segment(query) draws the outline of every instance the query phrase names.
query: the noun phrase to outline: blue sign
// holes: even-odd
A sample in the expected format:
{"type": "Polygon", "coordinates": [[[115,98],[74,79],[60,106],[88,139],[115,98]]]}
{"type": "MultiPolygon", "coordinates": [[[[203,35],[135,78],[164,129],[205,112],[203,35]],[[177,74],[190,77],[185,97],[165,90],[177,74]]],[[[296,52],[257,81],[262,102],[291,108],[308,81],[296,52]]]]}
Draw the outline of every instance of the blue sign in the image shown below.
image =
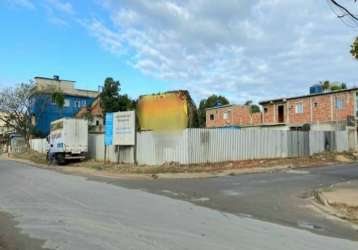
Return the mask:
{"type": "Polygon", "coordinates": [[[113,113],[106,113],[105,118],[105,136],[104,140],[105,145],[112,145],[113,143],[113,113]]]}

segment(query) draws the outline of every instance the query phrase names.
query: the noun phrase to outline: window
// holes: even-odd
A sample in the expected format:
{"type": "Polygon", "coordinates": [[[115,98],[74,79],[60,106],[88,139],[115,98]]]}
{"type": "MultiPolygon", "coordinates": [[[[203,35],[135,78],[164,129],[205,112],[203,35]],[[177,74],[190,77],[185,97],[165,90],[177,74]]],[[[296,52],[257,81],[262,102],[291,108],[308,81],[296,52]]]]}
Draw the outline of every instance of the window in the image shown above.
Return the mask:
{"type": "Polygon", "coordinates": [[[318,103],[316,101],[314,104],[315,109],[316,108],[318,107],[318,103]]]}
{"type": "Polygon", "coordinates": [[[82,100],[82,106],[86,106],[86,100],[82,100]]]}
{"type": "Polygon", "coordinates": [[[225,111],[223,114],[223,119],[225,120],[229,119],[231,112],[229,111],[225,111]]]}
{"type": "Polygon", "coordinates": [[[214,114],[210,114],[210,120],[214,120],[214,114]]]}
{"type": "Polygon", "coordinates": [[[344,102],[343,98],[336,98],[336,104],[335,102],[336,109],[343,109],[344,107],[344,102]]]}
{"type": "Polygon", "coordinates": [[[267,113],[268,112],[268,108],[266,107],[264,107],[264,113],[267,113]]]}
{"type": "Polygon", "coordinates": [[[295,107],[295,112],[298,113],[303,113],[303,103],[297,103],[295,107]]]}
{"type": "Polygon", "coordinates": [[[70,100],[69,99],[65,99],[64,102],[64,107],[69,107],[70,105],[70,100]]]}
{"type": "Polygon", "coordinates": [[[81,107],[81,104],[79,100],[76,100],[74,103],[74,107],[78,108],[81,107]]]}

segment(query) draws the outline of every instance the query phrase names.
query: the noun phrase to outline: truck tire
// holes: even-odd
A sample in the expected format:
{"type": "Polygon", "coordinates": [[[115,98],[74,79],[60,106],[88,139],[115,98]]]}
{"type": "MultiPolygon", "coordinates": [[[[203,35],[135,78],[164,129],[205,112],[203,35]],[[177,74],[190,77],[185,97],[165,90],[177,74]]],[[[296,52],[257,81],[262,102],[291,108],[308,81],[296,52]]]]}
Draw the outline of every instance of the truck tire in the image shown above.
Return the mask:
{"type": "Polygon", "coordinates": [[[66,163],[65,155],[63,154],[56,154],[55,158],[58,165],[65,165],[66,163]]]}

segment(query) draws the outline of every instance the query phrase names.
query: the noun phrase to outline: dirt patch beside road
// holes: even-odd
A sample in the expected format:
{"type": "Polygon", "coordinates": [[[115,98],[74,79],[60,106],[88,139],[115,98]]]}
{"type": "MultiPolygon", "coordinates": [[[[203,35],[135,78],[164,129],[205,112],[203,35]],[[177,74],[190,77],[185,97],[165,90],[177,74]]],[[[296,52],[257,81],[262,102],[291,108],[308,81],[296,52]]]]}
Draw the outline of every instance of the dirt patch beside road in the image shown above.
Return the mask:
{"type": "MultiPolygon", "coordinates": [[[[174,163],[168,163],[158,166],[137,166],[129,164],[119,164],[105,163],[91,160],[77,163],[73,163],[66,166],[47,165],[46,160],[46,156],[35,152],[28,152],[26,153],[12,155],[12,159],[20,160],[27,163],[34,164],[39,167],[43,168],[52,169],[62,172],[73,174],[118,178],[151,178],[155,179],[160,178],[204,178],[220,176],[235,175],[250,173],[267,172],[293,168],[299,168],[337,164],[337,154],[321,154],[310,157],[288,158],[257,160],[234,161],[230,162],[189,165],[181,165],[174,163]]],[[[345,162],[353,160],[349,155],[342,155],[338,158],[344,158],[345,162]]]]}
{"type": "Polygon", "coordinates": [[[340,218],[351,221],[358,224],[358,180],[354,181],[351,181],[337,184],[330,187],[318,190],[315,195],[320,204],[323,205],[323,209],[327,212],[340,218]]]}

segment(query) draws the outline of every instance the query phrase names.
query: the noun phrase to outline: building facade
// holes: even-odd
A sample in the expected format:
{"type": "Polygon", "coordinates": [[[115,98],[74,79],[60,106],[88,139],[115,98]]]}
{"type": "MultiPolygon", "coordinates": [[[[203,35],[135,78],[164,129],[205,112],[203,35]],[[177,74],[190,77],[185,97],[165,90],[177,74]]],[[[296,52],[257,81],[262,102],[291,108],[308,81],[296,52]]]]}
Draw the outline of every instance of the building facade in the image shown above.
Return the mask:
{"type": "Polygon", "coordinates": [[[289,129],[300,129],[308,125],[312,128],[317,128],[330,130],[339,128],[346,125],[355,126],[355,122],[357,115],[357,94],[358,88],[353,88],[337,91],[316,93],[308,95],[270,100],[259,102],[262,107],[262,112],[250,114],[249,110],[249,106],[245,106],[229,105],[215,108],[207,109],[206,113],[207,127],[240,126],[240,127],[251,126],[280,126],[289,129]]]}
{"type": "Polygon", "coordinates": [[[55,120],[65,117],[75,117],[76,113],[78,113],[81,108],[86,106],[90,106],[94,100],[99,95],[98,91],[85,90],[75,89],[74,81],[60,79],[57,75],[53,78],[39,77],[35,77],[35,86],[33,90],[32,101],[32,121],[35,126],[36,132],[41,136],[45,136],[49,134],[50,128],[50,123],[55,120]],[[64,104],[62,108],[58,106],[52,98],[53,92],[61,92],[64,96],[64,104]]]}
{"type": "Polygon", "coordinates": [[[138,121],[140,130],[164,131],[171,130],[181,130],[186,128],[195,127],[197,124],[196,108],[190,96],[188,91],[182,90],[172,91],[159,94],[145,95],[139,97],[136,110],[137,112],[138,121]]]}
{"type": "Polygon", "coordinates": [[[257,125],[261,124],[262,118],[262,113],[260,112],[253,113],[250,106],[246,105],[226,105],[217,107],[208,108],[206,112],[206,127],[210,128],[215,127],[239,126],[250,126],[257,125]]]}
{"type": "Polygon", "coordinates": [[[75,116],[77,118],[86,119],[88,120],[89,128],[89,132],[92,133],[103,133],[104,131],[104,116],[103,111],[100,104],[100,99],[98,96],[92,103],[90,106],[83,106],[75,116]]]}

